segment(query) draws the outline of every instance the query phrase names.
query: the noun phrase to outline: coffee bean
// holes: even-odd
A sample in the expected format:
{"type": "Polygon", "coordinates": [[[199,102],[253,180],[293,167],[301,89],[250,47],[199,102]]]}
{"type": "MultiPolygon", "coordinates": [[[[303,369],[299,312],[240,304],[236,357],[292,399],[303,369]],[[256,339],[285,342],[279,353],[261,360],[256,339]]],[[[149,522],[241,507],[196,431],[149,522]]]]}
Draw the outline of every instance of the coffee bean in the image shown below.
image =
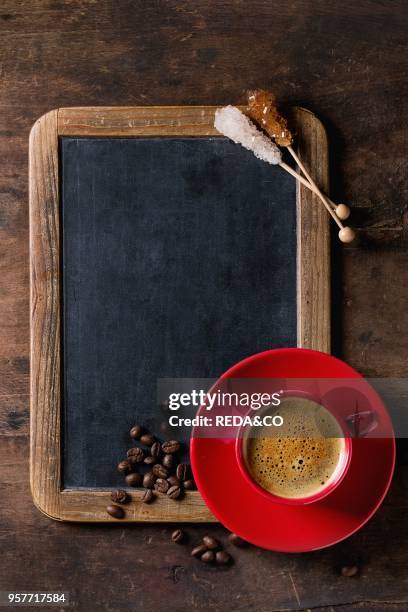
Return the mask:
{"type": "Polygon", "coordinates": [[[143,480],[143,486],[147,489],[152,489],[154,485],[157,477],[156,476],[153,472],[149,472],[144,475],[143,480]]]}
{"type": "Polygon", "coordinates": [[[138,473],[131,473],[126,476],[125,479],[126,484],[131,487],[137,487],[141,486],[143,479],[142,475],[138,473]]]}
{"type": "Polygon", "coordinates": [[[168,481],[162,478],[158,478],[155,483],[154,485],[154,489],[159,492],[162,493],[166,493],[169,489],[170,485],[169,485],[168,481]]]}
{"type": "Polygon", "coordinates": [[[219,541],[214,538],[210,536],[207,535],[203,537],[203,542],[207,549],[213,550],[219,547],[219,541]]]}
{"type": "Polygon", "coordinates": [[[207,551],[203,553],[201,557],[201,561],[205,563],[211,563],[214,561],[215,557],[215,555],[213,551],[211,550],[207,550],[207,551]]]}
{"type": "Polygon", "coordinates": [[[152,465],[156,462],[156,458],[152,456],[146,456],[144,459],[144,463],[147,465],[152,465]]]}
{"type": "Polygon", "coordinates": [[[181,495],[182,491],[180,487],[176,485],[175,485],[173,486],[172,486],[168,489],[167,494],[170,498],[175,500],[179,498],[181,495]]]}
{"type": "Polygon", "coordinates": [[[186,464],[182,463],[181,463],[177,466],[176,471],[176,475],[178,479],[183,481],[186,480],[186,479],[188,475],[188,467],[186,464]]]}
{"type": "Polygon", "coordinates": [[[168,469],[170,469],[173,467],[174,463],[174,455],[170,454],[165,454],[162,460],[162,465],[168,469]]]}
{"type": "Polygon", "coordinates": [[[133,447],[128,450],[127,453],[128,460],[132,463],[139,463],[143,462],[144,457],[144,453],[142,449],[138,447],[133,447]]]}
{"type": "Polygon", "coordinates": [[[157,464],[153,466],[152,470],[154,475],[160,478],[166,479],[168,476],[168,469],[166,469],[163,465],[159,464],[157,464]]]}
{"type": "Polygon", "coordinates": [[[115,504],[110,504],[112,505],[107,506],[106,511],[109,515],[117,519],[119,519],[123,518],[125,514],[123,509],[119,506],[115,504]]]}
{"type": "Polygon", "coordinates": [[[195,488],[195,484],[194,480],[190,479],[183,481],[184,490],[194,490],[195,488]]]}
{"type": "Polygon", "coordinates": [[[176,529],[172,534],[171,537],[172,541],[179,544],[182,544],[187,540],[186,533],[180,529],[176,529]]]}
{"type": "Polygon", "coordinates": [[[232,558],[226,551],[222,550],[216,552],[215,559],[217,564],[224,565],[228,564],[231,562],[232,558]]]}
{"type": "Polygon", "coordinates": [[[167,478],[167,479],[171,487],[172,486],[180,486],[181,484],[179,480],[176,476],[172,475],[167,478]]]}
{"type": "Polygon", "coordinates": [[[162,449],[165,454],[173,454],[179,451],[181,446],[179,442],[174,440],[169,440],[171,441],[167,441],[162,444],[162,449]]]}
{"type": "Polygon", "coordinates": [[[129,473],[131,470],[131,465],[129,461],[127,460],[122,460],[117,466],[118,471],[123,474],[129,473]]]}
{"type": "Polygon", "coordinates": [[[207,551],[207,547],[203,544],[200,544],[192,549],[191,554],[191,556],[198,558],[200,558],[204,552],[205,553],[207,551]]]}
{"type": "Polygon", "coordinates": [[[228,537],[229,540],[231,544],[235,545],[233,546],[241,547],[245,546],[247,543],[241,538],[237,535],[233,533],[230,533],[228,537]]]}
{"type": "Polygon", "coordinates": [[[155,437],[152,434],[148,433],[144,433],[140,438],[140,442],[146,446],[151,446],[153,445],[155,441],[155,437]]]}
{"type": "Polygon", "coordinates": [[[151,456],[157,459],[159,457],[161,450],[161,446],[159,442],[157,441],[153,443],[150,450],[151,456]]]}
{"type": "Polygon", "coordinates": [[[346,567],[342,567],[341,572],[342,576],[345,577],[353,577],[357,575],[359,571],[358,567],[356,566],[344,566],[346,567]]]}
{"type": "Polygon", "coordinates": [[[154,501],[154,495],[152,489],[148,488],[144,491],[142,498],[142,502],[148,504],[154,501]]]}
{"type": "Polygon", "coordinates": [[[111,497],[112,502],[122,504],[126,503],[129,499],[129,497],[125,490],[118,489],[118,490],[112,492],[110,497],[111,497]]]}
{"type": "Polygon", "coordinates": [[[131,429],[129,433],[130,433],[130,437],[131,437],[134,439],[139,439],[142,434],[142,427],[139,425],[134,425],[131,429]]]}
{"type": "Polygon", "coordinates": [[[139,460],[134,457],[136,456],[130,456],[128,459],[131,469],[131,471],[133,471],[137,468],[136,467],[140,462],[139,460]]]}

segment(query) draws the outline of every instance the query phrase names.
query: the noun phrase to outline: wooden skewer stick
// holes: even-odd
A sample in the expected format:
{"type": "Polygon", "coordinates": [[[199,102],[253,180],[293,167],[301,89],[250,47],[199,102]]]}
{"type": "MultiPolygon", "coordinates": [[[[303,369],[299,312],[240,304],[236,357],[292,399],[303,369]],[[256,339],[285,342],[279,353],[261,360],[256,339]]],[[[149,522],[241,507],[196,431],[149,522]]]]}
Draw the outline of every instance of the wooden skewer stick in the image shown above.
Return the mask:
{"type": "Polygon", "coordinates": [[[348,227],[344,227],[341,221],[314,183],[305,179],[282,160],[280,151],[277,144],[272,138],[270,139],[256,127],[256,126],[241,110],[230,105],[216,110],[214,120],[214,126],[219,132],[238,144],[253,152],[255,156],[264,161],[273,165],[279,165],[305,186],[316,194],[322,201],[327,210],[340,229],[339,234],[339,239],[343,242],[351,242],[354,238],[354,231],[348,227]]]}
{"type": "MultiPolygon", "coordinates": [[[[286,148],[290,153],[310,184],[321,193],[319,189],[302,162],[292,147],[292,146],[288,145],[286,148]]],[[[330,204],[334,211],[335,207],[335,206],[327,196],[325,197],[326,201],[330,204]]]]}
{"type": "Polygon", "coordinates": [[[323,194],[308,172],[304,165],[293,148],[290,145],[286,147],[298,165],[309,182],[315,189],[315,193],[319,196],[322,201],[326,200],[327,202],[332,208],[338,218],[343,220],[347,219],[350,214],[350,210],[345,204],[341,204],[337,205],[327,196],[323,194]]]}
{"type": "MultiPolygon", "coordinates": [[[[317,195],[319,190],[313,186],[310,182],[292,168],[283,162],[279,164],[285,171],[287,171],[294,177],[303,185],[311,191],[317,195]]],[[[326,196],[325,196],[327,200],[331,206],[334,212],[337,205],[333,202],[326,196]]]]}
{"type": "Polygon", "coordinates": [[[303,185],[314,193],[318,194],[317,193],[317,192],[314,188],[305,178],[284,162],[282,162],[278,163],[278,165],[290,174],[303,185]]]}
{"type": "MultiPolygon", "coordinates": [[[[334,212],[335,212],[337,217],[342,221],[348,218],[350,211],[348,207],[344,204],[335,204],[326,194],[324,196],[334,212]],[[339,215],[338,213],[339,207],[341,211],[343,207],[345,210],[339,215]]],[[[283,162],[279,165],[293,176],[302,184],[310,190],[317,195],[319,194],[319,188],[315,187],[303,177],[298,173],[288,166],[283,162]]]]}
{"type": "MultiPolygon", "coordinates": [[[[278,164],[293,176],[318,196],[340,229],[338,235],[341,242],[348,243],[352,242],[355,238],[355,232],[350,226],[344,226],[334,210],[326,200],[322,193],[314,183],[310,183],[306,180],[289,166],[284,161],[278,164]]],[[[338,205],[342,207],[346,205],[338,205]]]]}
{"type": "Polygon", "coordinates": [[[284,162],[282,162],[278,163],[278,165],[290,174],[303,185],[314,193],[318,194],[317,193],[317,192],[314,188],[302,175],[297,172],[291,167],[284,162]]]}
{"type": "Polygon", "coordinates": [[[298,180],[305,186],[309,188],[314,193],[319,196],[329,213],[332,217],[340,229],[344,229],[344,226],[337,216],[332,208],[326,201],[317,188],[316,188],[310,183],[302,177],[288,165],[284,162],[281,162],[279,165],[293,176],[298,180]]]}

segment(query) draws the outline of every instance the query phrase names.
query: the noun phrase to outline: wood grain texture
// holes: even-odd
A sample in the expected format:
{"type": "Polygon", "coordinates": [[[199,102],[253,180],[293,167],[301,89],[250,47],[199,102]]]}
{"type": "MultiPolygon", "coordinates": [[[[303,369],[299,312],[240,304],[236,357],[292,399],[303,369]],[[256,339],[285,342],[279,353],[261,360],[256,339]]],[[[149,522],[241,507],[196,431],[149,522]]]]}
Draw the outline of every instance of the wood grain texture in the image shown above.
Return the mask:
{"type": "Polygon", "coordinates": [[[58,110],[58,131],[61,136],[157,136],[215,136],[219,135],[213,126],[214,111],[216,107],[201,106],[171,107],[162,107],[113,107],[63,108],[58,110]]]}
{"type": "MultiPolygon", "coordinates": [[[[51,108],[74,106],[224,104],[243,101],[246,88],[271,87],[282,104],[306,106],[321,117],[330,137],[331,198],[352,205],[352,225],[358,228],[362,240],[345,249],[333,240],[333,352],[366,375],[406,377],[408,370],[407,248],[408,244],[408,140],[408,54],[406,1],[303,0],[275,3],[264,0],[249,3],[242,0],[208,0],[143,3],[132,0],[88,0],[30,1],[2,0],[0,11],[0,310],[0,518],[2,542],[0,589],[28,587],[70,590],[74,610],[163,609],[164,603],[182,612],[193,610],[308,610],[407,610],[408,534],[407,530],[408,448],[401,440],[394,481],[383,507],[361,532],[332,549],[304,555],[275,554],[251,548],[233,552],[236,566],[223,572],[196,562],[185,548],[170,543],[170,525],[81,525],[51,521],[33,507],[28,482],[29,356],[28,187],[27,174],[28,134],[35,119],[51,108]],[[340,577],[341,565],[358,562],[361,574],[353,580],[340,577]]],[[[225,531],[221,526],[188,526],[191,544],[208,531],[225,542],[225,531]]]]}
{"type": "MultiPolygon", "coordinates": [[[[331,319],[330,234],[330,217],[318,197],[298,182],[297,187],[297,227],[298,249],[297,271],[298,315],[298,346],[329,353],[331,348],[331,319]]],[[[301,160],[311,172],[317,185],[322,189],[323,193],[329,194],[329,181],[328,144],[325,129],[319,120],[311,113],[304,109],[295,109],[296,124],[301,126],[297,133],[298,154],[301,160]]]]}
{"type": "MultiPolygon", "coordinates": [[[[61,364],[60,311],[61,259],[58,151],[58,138],[62,136],[153,136],[158,135],[191,136],[218,135],[213,127],[215,107],[136,107],[132,108],[77,108],[52,110],[38,120],[32,130],[30,140],[30,236],[31,288],[31,487],[35,504],[47,515],[58,520],[86,522],[117,522],[105,512],[109,501],[109,492],[93,489],[63,490],[61,446],[61,364]]],[[[321,206],[312,201],[309,190],[297,190],[298,270],[298,290],[301,298],[298,305],[298,337],[301,346],[328,351],[330,346],[330,278],[329,265],[328,220],[321,206]]],[[[199,493],[195,491],[187,494],[181,503],[174,503],[165,496],[157,495],[154,503],[147,505],[141,502],[142,491],[134,494],[126,512],[125,522],[214,522],[215,518],[207,508],[199,493]]],[[[327,142],[323,126],[313,114],[303,109],[296,109],[296,124],[300,139],[302,158],[323,185],[327,175],[327,142]]]]}
{"type": "Polygon", "coordinates": [[[30,182],[30,214],[31,340],[31,391],[30,480],[34,503],[47,515],[57,519],[61,518],[60,501],[61,462],[60,431],[61,416],[60,339],[60,266],[59,189],[57,111],[50,111],[36,122],[30,134],[29,178],[30,182]]]}
{"type": "MultiPolygon", "coordinates": [[[[163,495],[155,493],[155,500],[150,505],[142,502],[143,489],[133,492],[129,490],[130,502],[126,505],[124,518],[119,524],[136,522],[175,523],[212,523],[217,522],[204,503],[198,491],[186,492],[183,499],[174,501],[163,495]]],[[[62,520],[80,522],[102,522],[118,524],[118,520],[111,517],[106,513],[106,507],[110,502],[110,490],[89,490],[77,489],[73,490],[65,489],[60,493],[60,511],[62,520]]]]}

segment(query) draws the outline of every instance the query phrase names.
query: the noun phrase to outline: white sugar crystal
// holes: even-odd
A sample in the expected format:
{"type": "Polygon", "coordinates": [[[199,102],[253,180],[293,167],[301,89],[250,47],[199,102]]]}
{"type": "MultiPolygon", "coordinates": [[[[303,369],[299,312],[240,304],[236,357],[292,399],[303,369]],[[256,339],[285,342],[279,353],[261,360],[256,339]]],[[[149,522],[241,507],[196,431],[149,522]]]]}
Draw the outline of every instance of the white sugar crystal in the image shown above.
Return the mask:
{"type": "Polygon", "coordinates": [[[281,153],[278,147],[264,134],[236,107],[230,105],[216,110],[215,115],[214,126],[218,131],[232,140],[236,143],[240,144],[247,149],[253,152],[256,157],[271,164],[279,164],[281,161],[281,153]]]}

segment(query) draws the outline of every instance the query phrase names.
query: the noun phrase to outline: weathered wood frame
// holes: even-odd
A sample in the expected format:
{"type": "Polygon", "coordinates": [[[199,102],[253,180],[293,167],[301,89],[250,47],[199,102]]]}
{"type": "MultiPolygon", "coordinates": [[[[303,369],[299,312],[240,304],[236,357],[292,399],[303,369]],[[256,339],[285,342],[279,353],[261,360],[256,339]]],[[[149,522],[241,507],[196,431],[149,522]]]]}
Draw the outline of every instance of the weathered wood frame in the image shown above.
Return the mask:
{"type": "MultiPolygon", "coordinates": [[[[61,399],[62,395],[61,342],[61,232],[59,190],[59,138],[66,136],[127,136],[219,136],[213,127],[215,107],[199,106],[195,107],[110,107],[64,108],[50,111],[35,122],[31,132],[29,165],[30,177],[31,380],[30,480],[34,503],[45,515],[58,520],[88,522],[112,522],[105,509],[109,498],[109,491],[100,489],[64,489],[62,481],[61,399]]],[[[330,244],[329,217],[320,202],[309,190],[298,184],[297,197],[297,246],[298,346],[330,352],[330,244]]],[[[161,495],[152,505],[141,504],[141,491],[135,490],[131,495],[132,501],[127,507],[124,521],[181,522],[206,522],[215,521],[198,492],[188,492],[182,503],[176,503],[161,495]]],[[[320,121],[309,111],[297,107],[294,112],[298,128],[298,152],[321,187],[328,192],[328,154],[326,133],[320,121]]]]}

